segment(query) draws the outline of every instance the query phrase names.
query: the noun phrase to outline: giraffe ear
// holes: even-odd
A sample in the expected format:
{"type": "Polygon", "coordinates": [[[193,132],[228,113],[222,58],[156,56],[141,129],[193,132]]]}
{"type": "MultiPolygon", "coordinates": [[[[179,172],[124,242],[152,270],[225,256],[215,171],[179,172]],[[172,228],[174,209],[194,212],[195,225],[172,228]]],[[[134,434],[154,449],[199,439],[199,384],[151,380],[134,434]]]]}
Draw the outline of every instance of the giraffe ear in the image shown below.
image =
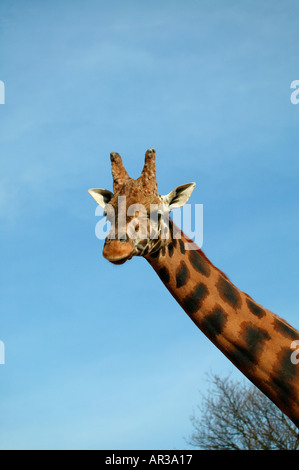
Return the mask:
{"type": "Polygon", "coordinates": [[[104,208],[110,201],[114,195],[113,194],[113,193],[108,190],[103,189],[99,188],[88,189],[89,194],[95,199],[95,200],[100,206],[104,208]]]}
{"type": "Polygon", "coordinates": [[[169,211],[173,210],[173,209],[181,207],[187,203],[196,185],[196,183],[188,183],[177,187],[167,195],[161,197],[164,205],[168,206],[169,211]]]}

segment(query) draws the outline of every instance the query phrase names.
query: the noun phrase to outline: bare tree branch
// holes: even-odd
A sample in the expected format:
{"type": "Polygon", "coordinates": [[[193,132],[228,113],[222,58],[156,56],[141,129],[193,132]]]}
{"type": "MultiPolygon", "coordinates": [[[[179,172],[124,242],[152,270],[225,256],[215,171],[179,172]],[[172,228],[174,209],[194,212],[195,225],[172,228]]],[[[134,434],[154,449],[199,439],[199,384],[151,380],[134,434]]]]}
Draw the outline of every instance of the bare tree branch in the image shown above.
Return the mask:
{"type": "Polygon", "coordinates": [[[199,418],[194,412],[190,419],[193,427],[193,432],[187,442],[193,446],[201,449],[210,450],[299,450],[299,429],[262,393],[254,385],[231,380],[229,377],[222,378],[213,374],[208,378],[213,387],[208,391],[208,395],[202,397],[202,401],[199,407],[199,418]]]}

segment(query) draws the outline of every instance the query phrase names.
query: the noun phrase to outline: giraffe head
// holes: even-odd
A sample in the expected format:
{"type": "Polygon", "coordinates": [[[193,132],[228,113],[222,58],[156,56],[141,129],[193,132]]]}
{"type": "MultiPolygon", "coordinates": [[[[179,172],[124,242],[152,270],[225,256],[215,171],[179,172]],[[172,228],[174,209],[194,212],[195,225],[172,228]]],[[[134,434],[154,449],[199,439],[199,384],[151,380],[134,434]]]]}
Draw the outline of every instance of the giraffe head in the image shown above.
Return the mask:
{"type": "Polygon", "coordinates": [[[114,152],[110,154],[113,182],[113,192],[99,188],[90,189],[89,193],[104,210],[104,214],[111,223],[111,229],[105,241],[103,255],[106,259],[115,264],[121,264],[135,256],[142,256],[159,249],[162,245],[167,243],[168,236],[167,231],[169,226],[165,222],[169,213],[172,209],[180,207],[188,202],[196,183],[190,183],[179,186],[165,196],[159,195],[157,189],[155,158],[155,152],[153,148],[146,151],[144,167],[139,179],[131,179],[124,167],[120,155],[114,152]]]}

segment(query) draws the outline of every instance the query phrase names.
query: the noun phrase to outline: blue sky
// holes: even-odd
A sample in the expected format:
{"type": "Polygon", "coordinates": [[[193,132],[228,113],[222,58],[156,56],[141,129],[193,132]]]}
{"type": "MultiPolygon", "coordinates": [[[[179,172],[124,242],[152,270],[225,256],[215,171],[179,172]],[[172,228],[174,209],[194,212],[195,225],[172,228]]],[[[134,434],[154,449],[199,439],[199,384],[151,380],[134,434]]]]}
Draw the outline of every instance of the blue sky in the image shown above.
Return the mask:
{"type": "Polygon", "coordinates": [[[135,1],[0,1],[0,78],[5,84],[5,105],[1,105],[0,240],[0,338],[5,344],[5,365],[0,365],[0,449],[188,449],[185,439],[193,431],[189,418],[207,387],[206,373],[211,372],[240,378],[240,374],[202,334],[173,299],[145,260],[135,259],[121,266],[110,265],[101,255],[103,243],[95,237],[95,203],[86,191],[92,187],[112,188],[109,152],[119,152],[131,177],[139,177],[146,149],[156,147],[158,189],[164,195],[178,185],[193,181],[197,183],[190,202],[204,204],[204,252],[240,288],[298,328],[298,247],[299,105],[291,104],[291,82],[298,79],[299,5],[294,1],[135,1]]]}

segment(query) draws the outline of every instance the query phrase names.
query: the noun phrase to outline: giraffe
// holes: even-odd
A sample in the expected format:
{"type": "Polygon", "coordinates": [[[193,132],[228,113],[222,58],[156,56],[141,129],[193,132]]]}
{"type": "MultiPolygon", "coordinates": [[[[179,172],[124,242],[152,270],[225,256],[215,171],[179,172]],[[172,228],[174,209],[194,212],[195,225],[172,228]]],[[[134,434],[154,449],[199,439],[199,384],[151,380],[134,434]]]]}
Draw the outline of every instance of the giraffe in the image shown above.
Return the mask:
{"type": "Polygon", "coordinates": [[[155,156],[155,149],[148,149],[145,154],[145,161],[141,176],[137,179],[131,179],[123,165],[120,155],[114,151],[110,154],[113,182],[113,192],[99,188],[90,189],[89,193],[103,209],[107,219],[114,223],[105,240],[103,251],[103,257],[114,264],[121,264],[129,260],[134,256],[143,256],[152,267],[171,294],[195,324],[224,355],[284,413],[299,427],[299,363],[291,359],[293,345],[299,345],[299,332],[284,320],[259,304],[248,295],[237,288],[223,272],[214,265],[194,242],[176,226],[168,215],[172,209],[183,206],[189,200],[196,183],[189,183],[177,187],[166,196],[159,195],[157,188],[155,156]],[[155,223],[151,224],[150,210],[153,206],[155,215],[155,223]],[[167,237],[163,235],[166,227],[165,220],[169,221],[167,237]],[[143,233],[140,233],[140,222],[143,222],[143,233]],[[134,236],[129,237],[129,225],[134,236]],[[124,224],[119,224],[121,218],[124,224]]]}

